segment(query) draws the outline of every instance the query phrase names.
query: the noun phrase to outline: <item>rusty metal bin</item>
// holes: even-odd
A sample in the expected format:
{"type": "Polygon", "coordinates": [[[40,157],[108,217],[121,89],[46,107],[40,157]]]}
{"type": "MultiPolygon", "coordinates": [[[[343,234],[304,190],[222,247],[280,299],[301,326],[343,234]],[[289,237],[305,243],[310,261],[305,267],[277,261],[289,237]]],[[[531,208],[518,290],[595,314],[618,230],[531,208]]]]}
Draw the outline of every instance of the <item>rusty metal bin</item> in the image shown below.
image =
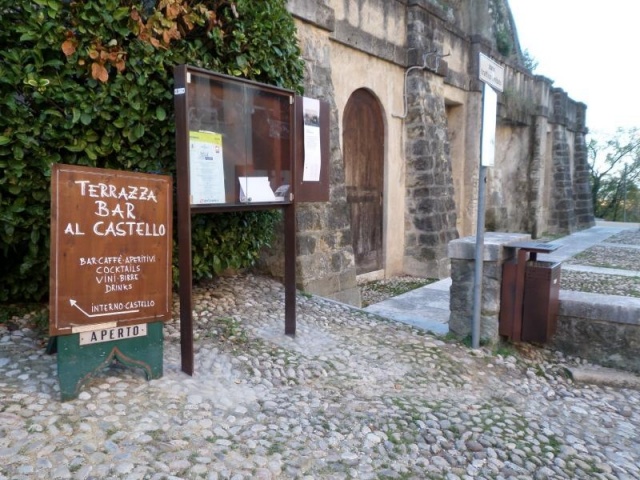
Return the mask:
{"type": "Polygon", "coordinates": [[[508,246],[518,249],[516,258],[503,264],[502,275],[500,312],[499,319],[499,334],[511,340],[533,342],[547,342],[555,332],[559,302],[560,274],[561,263],[537,261],[537,253],[549,253],[560,247],[552,244],[529,242],[521,242],[508,246]]]}
{"type": "Polygon", "coordinates": [[[525,273],[521,340],[528,342],[545,342],[549,340],[556,330],[559,299],[561,263],[538,261],[528,261],[525,268],[525,273]]]}

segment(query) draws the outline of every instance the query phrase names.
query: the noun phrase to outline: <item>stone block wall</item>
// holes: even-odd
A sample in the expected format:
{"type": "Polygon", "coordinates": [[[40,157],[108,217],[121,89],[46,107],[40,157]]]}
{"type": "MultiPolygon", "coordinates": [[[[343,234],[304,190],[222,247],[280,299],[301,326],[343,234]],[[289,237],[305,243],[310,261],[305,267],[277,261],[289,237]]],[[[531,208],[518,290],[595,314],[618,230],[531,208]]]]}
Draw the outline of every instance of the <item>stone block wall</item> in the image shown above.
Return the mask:
{"type": "Polygon", "coordinates": [[[296,19],[298,37],[306,64],[305,95],[326,100],[331,104],[331,201],[326,204],[298,204],[298,286],[310,292],[359,305],[346,199],[343,159],[340,150],[340,119],[349,95],[358,88],[367,88],[379,99],[385,114],[387,140],[385,157],[384,274],[402,273],[442,278],[451,274],[446,245],[458,236],[474,233],[479,154],[479,135],[481,124],[481,83],[478,78],[478,52],[484,53],[505,65],[505,92],[499,95],[495,174],[488,174],[487,219],[494,231],[527,231],[537,237],[548,232],[567,233],[593,225],[586,148],[586,106],[572,100],[549,79],[533,75],[522,66],[515,31],[510,33],[515,49],[506,58],[497,49],[495,31],[513,28],[506,0],[482,0],[475,2],[426,0],[288,0],[287,7],[296,19]],[[436,52],[424,68],[411,70],[405,86],[401,79],[409,67],[424,65],[426,54],[436,52]],[[398,120],[400,110],[407,114],[403,121],[398,120]],[[383,78],[385,83],[370,80],[383,78]]]}

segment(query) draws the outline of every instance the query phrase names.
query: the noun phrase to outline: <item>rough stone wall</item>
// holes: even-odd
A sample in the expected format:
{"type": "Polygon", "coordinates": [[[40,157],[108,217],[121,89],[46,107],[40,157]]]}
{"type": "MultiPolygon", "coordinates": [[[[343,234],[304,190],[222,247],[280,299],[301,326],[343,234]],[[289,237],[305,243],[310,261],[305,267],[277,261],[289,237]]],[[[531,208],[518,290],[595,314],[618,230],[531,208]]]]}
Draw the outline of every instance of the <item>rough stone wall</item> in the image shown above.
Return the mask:
{"type": "Polygon", "coordinates": [[[487,227],[502,231],[526,231],[537,237],[546,233],[569,233],[594,225],[593,209],[589,179],[588,154],[586,147],[586,105],[574,101],[561,89],[552,88],[552,81],[544,77],[533,76],[508,63],[505,67],[505,91],[499,95],[498,124],[498,134],[496,138],[496,168],[490,169],[488,191],[492,192],[487,201],[487,227]]]}
{"type": "Polygon", "coordinates": [[[407,24],[409,57],[416,59],[416,64],[427,64],[428,68],[415,71],[408,75],[407,90],[407,116],[405,120],[406,144],[405,148],[406,166],[405,255],[405,272],[413,275],[445,277],[449,276],[449,263],[446,251],[449,241],[457,237],[452,169],[450,159],[446,112],[442,87],[441,71],[436,63],[424,62],[428,52],[441,51],[443,31],[438,19],[429,14],[429,10],[419,7],[409,8],[408,26],[407,24]]]}
{"type": "Polygon", "coordinates": [[[340,148],[340,132],[337,109],[334,98],[329,34],[334,30],[335,21],[332,9],[322,2],[291,1],[288,8],[301,20],[297,22],[298,37],[306,67],[305,76],[305,95],[329,102],[331,112],[330,125],[331,164],[330,197],[329,203],[297,203],[297,276],[299,288],[307,292],[359,306],[361,302],[359,290],[356,283],[356,274],[350,230],[349,212],[347,207],[343,160],[340,148]]]}
{"type": "Polygon", "coordinates": [[[481,121],[481,83],[478,78],[478,54],[481,50],[505,66],[505,90],[498,98],[498,134],[496,138],[496,166],[488,172],[487,225],[498,231],[531,233],[535,237],[547,232],[567,233],[593,225],[585,137],[586,106],[574,102],[562,90],[552,88],[552,80],[530,74],[522,65],[522,57],[507,0],[289,0],[288,7],[297,20],[300,43],[306,63],[305,94],[331,103],[331,153],[332,171],[330,203],[298,205],[298,286],[308,291],[359,305],[345,191],[344,168],[341,152],[341,115],[351,92],[365,87],[378,98],[385,113],[386,140],[384,234],[385,274],[405,273],[441,277],[449,275],[447,243],[458,236],[474,234],[481,121]],[[400,121],[395,114],[402,111],[405,90],[400,79],[409,66],[426,66],[408,73],[406,118],[400,121]]]}

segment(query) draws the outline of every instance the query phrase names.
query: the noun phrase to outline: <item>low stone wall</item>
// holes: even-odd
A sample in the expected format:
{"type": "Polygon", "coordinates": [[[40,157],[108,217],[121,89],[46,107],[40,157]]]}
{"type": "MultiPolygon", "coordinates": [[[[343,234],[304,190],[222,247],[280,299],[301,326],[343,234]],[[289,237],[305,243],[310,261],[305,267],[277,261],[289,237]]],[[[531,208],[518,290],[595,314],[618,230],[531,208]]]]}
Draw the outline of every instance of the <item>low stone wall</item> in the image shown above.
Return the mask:
{"type": "Polygon", "coordinates": [[[561,290],[557,331],[549,343],[549,347],[570,355],[581,357],[599,365],[640,373],[640,298],[634,298],[561,290]]]}

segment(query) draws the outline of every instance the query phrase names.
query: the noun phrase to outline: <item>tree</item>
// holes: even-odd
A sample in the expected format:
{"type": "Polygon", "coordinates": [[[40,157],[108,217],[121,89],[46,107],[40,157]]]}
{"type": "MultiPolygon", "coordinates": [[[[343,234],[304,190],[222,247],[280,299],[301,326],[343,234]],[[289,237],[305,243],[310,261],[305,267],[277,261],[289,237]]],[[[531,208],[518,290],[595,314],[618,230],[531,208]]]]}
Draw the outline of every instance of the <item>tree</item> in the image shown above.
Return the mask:
{"type": "Polygon", "coordinates": [[[613,136],[602,141],[592,138],[587,145],[589,161],[594,213],[596,217],[614,221],[629,220],[638,216],[638,187],[636,183],[640,177],[640,130],[636,128],[618,129],[613,136]],[[630,202],[635,200],[635,204],[630,202]]]}

